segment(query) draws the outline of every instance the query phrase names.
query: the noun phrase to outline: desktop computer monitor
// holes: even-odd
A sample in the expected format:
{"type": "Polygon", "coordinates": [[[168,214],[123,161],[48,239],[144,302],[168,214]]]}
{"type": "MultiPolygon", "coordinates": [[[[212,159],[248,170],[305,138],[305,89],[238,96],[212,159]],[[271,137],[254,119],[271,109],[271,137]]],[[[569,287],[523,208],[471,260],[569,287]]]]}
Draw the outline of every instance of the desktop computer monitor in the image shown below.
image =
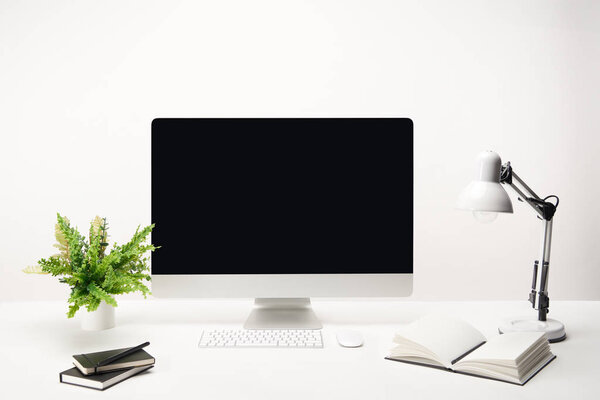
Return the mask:
{"type": "Polygon", "coordinates": [[[246,328],[321,328],[320,323],[310,308],[310,297],[397,297],[410,295],[412,288],[413,260],[413,123],[407,118],[200,118],[196,119],[155,119],[152,123],[152,221],[155,225],[151,242],[160,248],[151,255],[152,293],[158,297],[225,297],[256,298],[256,305],[245,325],[246,328]]]}

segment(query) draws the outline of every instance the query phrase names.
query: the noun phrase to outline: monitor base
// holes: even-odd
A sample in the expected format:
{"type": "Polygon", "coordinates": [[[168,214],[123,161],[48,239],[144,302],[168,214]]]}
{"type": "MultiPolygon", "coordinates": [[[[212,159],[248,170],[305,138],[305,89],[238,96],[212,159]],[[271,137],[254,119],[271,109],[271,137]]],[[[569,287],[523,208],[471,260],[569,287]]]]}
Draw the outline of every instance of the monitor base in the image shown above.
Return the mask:
{"type": "Polygon", "coordinates": [[[250,314],[244,325],[244,329],[322,329],[321,323],[312,309],[310,299],[308,298],[256,298],[254,308],[250,314]]]}

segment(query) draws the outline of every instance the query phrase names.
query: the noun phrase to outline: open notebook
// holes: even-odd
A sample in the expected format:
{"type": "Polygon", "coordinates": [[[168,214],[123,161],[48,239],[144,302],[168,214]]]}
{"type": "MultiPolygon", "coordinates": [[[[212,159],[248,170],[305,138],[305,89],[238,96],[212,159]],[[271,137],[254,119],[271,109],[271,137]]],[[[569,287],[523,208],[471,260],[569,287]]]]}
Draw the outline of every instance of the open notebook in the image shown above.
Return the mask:
{"type": "Polygon", "coordinates": [[[520,332],[498,335],[487,341],[483,335],[469,324],[461,320],[437,315],[429,315],[410,324],[394,337],[395,346],[386,359],[439,368],[461,373],[523,385],[556,357],[551,353],[548,341],[543,332],[520,332]]]}

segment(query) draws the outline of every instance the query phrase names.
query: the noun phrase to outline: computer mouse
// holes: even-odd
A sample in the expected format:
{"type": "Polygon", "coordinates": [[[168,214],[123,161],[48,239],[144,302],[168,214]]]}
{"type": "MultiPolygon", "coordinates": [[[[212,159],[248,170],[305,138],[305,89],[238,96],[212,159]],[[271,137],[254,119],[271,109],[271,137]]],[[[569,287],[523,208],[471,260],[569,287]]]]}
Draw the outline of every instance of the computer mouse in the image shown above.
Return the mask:
{"type": "Polygon", "coordinates": [[[337,332],[336,337],[339,344],[343,347],[350,347],[350,348],[362,346],[363,342],[363,337],[359,332],[351,330],[341,330],[337,332]]]}

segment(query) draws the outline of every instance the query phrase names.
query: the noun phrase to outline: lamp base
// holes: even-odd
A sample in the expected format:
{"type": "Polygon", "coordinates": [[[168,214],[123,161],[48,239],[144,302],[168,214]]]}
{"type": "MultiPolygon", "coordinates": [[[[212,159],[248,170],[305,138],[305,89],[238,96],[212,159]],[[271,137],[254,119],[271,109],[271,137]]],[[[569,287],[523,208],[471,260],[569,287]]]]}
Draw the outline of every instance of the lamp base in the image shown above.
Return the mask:
{"type": "Polygon", "coordinates": [[[512,332],[545,332],[550,343],[563,341],[566,337],[565,328],[561,322],[552,319],[548,319],[545,321],[540,321],[536,319],[524,317],[505,321],[502,323],[498,329],[500,334],[512,332]]]}

